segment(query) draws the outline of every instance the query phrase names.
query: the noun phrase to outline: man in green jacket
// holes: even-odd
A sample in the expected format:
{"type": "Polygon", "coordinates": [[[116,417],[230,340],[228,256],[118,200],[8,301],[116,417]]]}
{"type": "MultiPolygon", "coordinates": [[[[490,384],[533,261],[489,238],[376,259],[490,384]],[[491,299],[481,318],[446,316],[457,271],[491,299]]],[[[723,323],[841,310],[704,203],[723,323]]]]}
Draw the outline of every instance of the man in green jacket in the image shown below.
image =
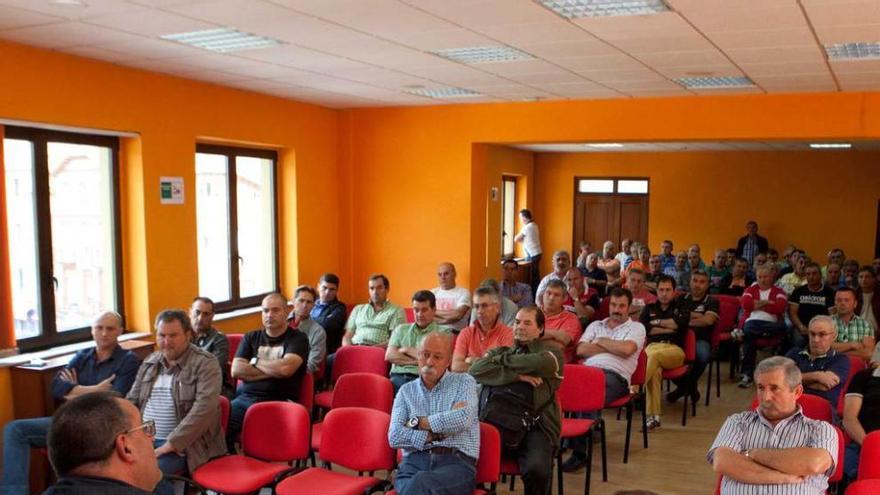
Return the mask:
{"type": "Polygon", "coordinates": [[[514,346],[496,348],[488,352],[486,356],[474,362],[468,372],[482,385],[497,386],[522,381],[534,386],[534,405],[536,409],[548,403],[542,410],[537,412],[540,417],[536,425],[529,431],[516,451],[508,453],[517,459],[525,487],[524,494],[529,495],[548,495],[551,485],[554,453],[559,444],[561,424],[561,415],[554,395],[561,384],[564,362],[560,350],[544,341],[544,314],[537,306],[527,306],[518,311],[514,324],[514,346]]]}

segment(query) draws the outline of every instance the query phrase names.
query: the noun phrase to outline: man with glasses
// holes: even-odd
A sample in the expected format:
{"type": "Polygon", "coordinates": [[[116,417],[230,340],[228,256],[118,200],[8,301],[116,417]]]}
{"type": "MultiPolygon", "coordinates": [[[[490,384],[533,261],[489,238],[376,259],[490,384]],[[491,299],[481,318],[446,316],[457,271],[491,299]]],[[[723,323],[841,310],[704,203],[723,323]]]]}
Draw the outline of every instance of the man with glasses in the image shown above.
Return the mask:
{"type": "Polygon", "coordinates": [[[807,335],[809,340],[807,346],[791,349],[786,356],[793,360],[802,373],[802,381],[805,393],[819,396],[830,402],[833,410],[836,410],[842,387],[845,382],[849,372],[850,364],[849,358],[844,354],[836,351],[832,346],[836,339],[837,332],[833,319],[826,315],[813,316],[809,323],[807,335]]]}
{"type": "Polygon", "coordinates": [[[80,396],[63,405],[54,416],[48,442],[50,460],[59,477],[58,482],[44,493],[50,495],[108,494],[117,495],[144,495],[153,492],[162,477],[153,449],[153,438],[156,433],[155,424],[152,420],[142,421],[140,410],[116,393],[105,391],[80,396]]]}
{"type": "Polygon", "coordinates": [[[156,430],[154,441],[155,454],[162,472],[168,474],[179,474],[193,471],[211,458],[224,454],[226,450],[220,424],[218,399],[221,389],[221,372],[215,357],[192,344],[193,332],[189,316],[183,310],[164,310],[157,315],[155,323],[158,351],[145,358],[127,398],[139,408],[145,420],[153,420],[156,430]]]}
{"type": "MultiPolygon", "coordinates": [[[[111,390],[124,395],[131,387],[139,365],[137,357],[119,346],[118,339],[123,331],[122,317],[115,312],[109,311],[99,315],[92,324],[92,336],[96,347],[79,351],[51,382],[51,393],[55,400],[68,400],[91,393],[111,390]]],[[[0,483],[0,493],[7,495],[25,495],[29,493],[28,485],[30,448],[44,448],[52,419],[47,417],[14,420],[5,425],[3,439],[3,474],[0,483]]]]}

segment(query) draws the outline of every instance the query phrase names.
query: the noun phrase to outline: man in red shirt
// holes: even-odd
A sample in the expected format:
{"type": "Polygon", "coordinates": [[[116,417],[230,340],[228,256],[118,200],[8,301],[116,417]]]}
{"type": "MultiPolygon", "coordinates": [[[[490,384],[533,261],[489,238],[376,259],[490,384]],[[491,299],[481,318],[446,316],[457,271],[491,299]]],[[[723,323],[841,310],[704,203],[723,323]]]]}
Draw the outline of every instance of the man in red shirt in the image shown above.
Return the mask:
{"type": "Polygon", "coordinates": [[[545,330],[543,339],[554,345],[558,346],[563,352],[566,363],[574,362],[576,347],[582,333],[582,328],[580,322],[575,314],[565,310],[563,304],[567,295],[567,288],[562,280],[550,280],[542,295],[543,299],[543,310],[545,317],[545,330]]]}
{"type": "Polygon", "coordinates": [[[509,347],[513,345],[513,331],[502,323],[500,316],[501,312],[501,296],[491,287],[481,286],[474,291],[473,304],[477,318],[472,324],[464,328],[457,337],[451,365],[451,370],[455,372],[467,372],[472,362],[485,356],[488,351],[496,347],[509,347]]]}

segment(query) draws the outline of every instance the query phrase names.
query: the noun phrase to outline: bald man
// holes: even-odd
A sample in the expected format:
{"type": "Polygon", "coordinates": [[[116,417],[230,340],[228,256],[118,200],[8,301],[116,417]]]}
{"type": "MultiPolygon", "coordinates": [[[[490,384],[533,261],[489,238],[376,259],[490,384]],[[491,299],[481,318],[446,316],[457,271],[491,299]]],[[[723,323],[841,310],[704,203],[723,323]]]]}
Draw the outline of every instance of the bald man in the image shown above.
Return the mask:
{"type": "MultiPolygon", "coordinates": [[[[61,369],[51,383],[51,394],[57,400],[68,400],[88,393],[100,391],[115,391],[124,396],[131,388],[140,363],[134,354],[121,348],[117,341],[123,330],[122,316],[115,312],[109,311],[101,314],[93,321],[91,333],[96,347],[78,351],[65,367],[61,369]]],[[[46,447],[46,439],[51,423],[50,417],[15,420],[7,424],[4,430],[3,473],[0,485],[3,494],[29,494],[28,479],[30,449],[46,447]]]]}
{"type": "Polygon", "coordinates": [[[468,324],[471,305],[471,295],[468,289],[456,286],[456,268],[450,261],[439,264],[437,271],[439,286],[431,290],[436,299],[436,308],[435,321],[439,324],[441,329],[449,330],[457,334],[468,324]]]}

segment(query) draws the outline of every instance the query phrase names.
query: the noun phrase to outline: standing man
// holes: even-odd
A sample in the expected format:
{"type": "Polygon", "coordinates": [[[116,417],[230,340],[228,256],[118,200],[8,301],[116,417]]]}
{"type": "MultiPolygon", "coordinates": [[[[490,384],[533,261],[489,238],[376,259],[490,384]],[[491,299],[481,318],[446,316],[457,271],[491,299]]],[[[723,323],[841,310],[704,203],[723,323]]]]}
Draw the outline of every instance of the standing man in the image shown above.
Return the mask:
{"type": "Polygon", "coordinates": [[[856,302],[856,291],[851,288],[847,287],[836,290],[835,301],[836,313],[833,318],[837,331],[837,338],[833,346],[837,351],[861,358],[867,361],[870,357],[875,345],[875,330],[867,321],[855,314],[856,302]]]}
{"type": "Polygon", "coordinates": [[[468,289],[456,286],[456,269],[452,263],[446,262],[440,264],[437,271],[439,286],[431,290],[436,298],[436,319],[441,328],[457,333],[469,323],[471,296],[468,289]]]}
{"type": "Polygon", "coordinates": [[[523,226],[519,233],[514,238],[515,241],[523,244],[524,253],[530,264],[530,283],[533,290],[536,292],[540,276],[540,263],[542,251],[538,226],[534,223],[531,211],[527,209],[522,209],[519,213],[523,226]]]}
{"type": "Polygon", "coordinates": [[[511,258],[507,258],[502,261],[502,270],[501,295],[511,300],[520,308],[528,305],[533,304],[533,290],[529,285],[516,281],[518,270],[518,264],[516,260],[511,258]]]}
{"type": "Polygon", "coordinates": [[[707,454],[707,459],[722,477],[721,495],[772,493],[815,495],[824,494],[828,486],[828,479],[838,461],[838,437],[831,423],[806,418],[796,401],[803,393],[801,374],[794,362],[785,357],[775,356],[761,362],[754,373],[759,403],[757,410],[741,412],[728,417],[707,454]]]}
{"type": "MultiPolygon", "coordinates": [[[[346,324],[346,332],[342,340],[342,346],[351,345],[368,345],[382,347],[386,347],[391,331],[406,320],[404,310],[387,299],[390,288],[390,282],[383,274],[373,274],[368,281],[368,286],[370,301],[364,304],[357,305],[352,311],[346,324]]],[[[330,375],[332,356],[328,360],[327,375],[330,375]]]]}
{"type": "Polygon", "coordinates": [[[751,264],[758,253],[766,253],[769,248],[769,244],[766,238],[758,235],[758,225],[756,221],[751,220],[746,223],[746,235],[740,238],[737,243],[736,252],[737,257],[745,258],[751,264]]]}
{"type": "Polygon", "coordinates": [[[325,273],[319,278],[318,289],[319,297],[311,311],[311,318],[324,329],[327,337],[326,346],[326,354],[333,354],[342,345],[342,338],[345,332],[346,312],[346,305],[337,298],[340,280],[337,275],[332,273],[325,273]]]}
{"type": "Polygon", "coordinates": [[[452,337],[450,333],[430,332],[422,340],[417,350],[419,377],[401,386],[394,402],[388,435],[390,447],[403,450],[404,454],[395,479],[395,490],[401,495],[419,495],[429,493],[441,493],[451,495],[467,495],[474,491],[480,437],[476,381],[468,374],[446,371],[450,364],[452,337]]]}
{"type": "Polygon", "coordinates": [[[508,347],[513,345],[513,331],[502,321],[500,297],[497,292],[488,287],[480,287],[475,291],[473,301],[476,314],[476,320],[459,334],[455,342],[455,347],[452,359],[451,370],[457,372],[467,372],[472,362],[485,356],[488,351],[497,347],[508,347]]]}
{"type": "MultiPolygon", "coordinates": [[[[113,391],[125,395],[131,387],[140,364],[133,352],[122,350],[117,341],[123,330],[122,318],[117,312],[109,311],[101,314],[93,321],[91,333],[96,347],[78,351],[69,362],[52,380],[50,390],[54,400],[69,400],[92,392],[113,391]]],[[[5,425],[3,437],[3,469],[0,490],[4,495],[28,495],[29,465],[31,448],[45,448],[52,420],[49,416],[14,420],[5,425]]]]}
{"type": "Polygon", "coordinates": [[[327,340],[326,333],[322,326],[310,317],[317,298],[317,293],[314,288],[306,285],[300,285],[294,292],[293,310],[288,317],[288,324],[289,328],[300,331],[308,337],[309,350],[306,368],[308,373],[316,373],[322,366],[326,358],[326,350],[327,340]]]}
{"type": "Polygon", "coordinates": [[[544,315],[539,308],[532,306],[521,309],[517,314],[514,330],[514,347],[501,347],[490,350],[486,356],[474,362],[469,373],[482,385],[496,386],[509,384],[519,381],[529,383],[534,387],[533,402],[534,409],[539,409],[545,404],[550,405],[537,412],[539,420],[526,434],[518,448],[513,452],[507,452],[517,461],[522,476],[525,495],[548,495],[552,481],[553,455],[558,447],[561,429],[560,411],[556,405],[556,392],[561,384],[563,368],[562,355],[556,347],[549,345],[542,338],[544,330],[544,315]]]}
{"type": "Polygon", "coordinates": [[[291,309],[285,297],[279,293],[271,293],[263,299],[261,306],[263,328],[247,333],[244,337],[232,365],[232,377],[243,382],[240,386],[236,398],[232,401],[226,436],[229,453],[235,453],[234,443],[241,431],[245,413],[252,404],[265,401],[289,401],[298,399],[302,378],[305,373],[309,354],[309,342],[305,333],[293,330],[288,326],[287,317],[291,309]]]}
{"type": "Polygon", "coordinates": [[[193,334],[190,318],[183,310],[164,310],[157,315],[155,323],[158,350],[144,360],[127,398],[140,409],[144,421],[152,421],[155,425],[154,447],[160,469],[166,474],[192,473],[200,466],[212,458],[224,454],[225,449],[220,422],[218,397],[221,391],[221,371],[214,356],[192,344],[193,334]]]}
{"type": "Polygon", "coordinates": [[[222,383],[221,394],[231,400],[234,398],[234,386],[230,375],[229,350],[229,342],[225,334],[213,328],[212,324],[215,314],[213,301],[209,298],[200,296],[193,300],[190,310],[191,323],[195,334],[194,344],[201,349],[210,353],[216,357],[222,373],[222,383]]]}
{"type": "MultiPolygon", "coordinates": [[[[689,318],[688,327],[693,329],[696,335],[695,360],[691,374],[692,383],[697,385],[711,358],[712,352],[711,338],[720,314],[720,303],[709,295],[709,277],[707,273],[701,270],[694,270],[691,274],[691,292],[685,295],[681,302],[681,309],[689,318]]],[[[676,381],[677,388],[669,393],[666,398],[668,402],[673,403],[684,395],[685,389],[683,380],[676,381]]],[[[690,393],[695,404],[699,399],[698,387],[694,386],[690,393]]]]}
{"type": "Polygon", "coordinates": [[[809,321],[808,338],[808,345],[790,350],[785,356],[793,360],[802,373],[804,392],[821,397],[831,403],[832,409],[836,411],[842,388],[849,374],[850,362],[847,356],[834,350],[832,346],[836,338],[836,328],[831,317],[824,315],[817,315],[809,321]]]}
{"type": "Polygon", "coordinates": [[[538,287],[536,295],[536,302],[539,307],[541,307],[543,303],[542,295],[548,284],[551,280],[563,280],[564,276],[572,266],[570,256],[568,252],[564,250],[559,250],[554,253],[552,260],[553,264],[553,271],[542,278],[538,287]]]}
{"type": "Polygon", "coordinates": [[[830,308],[834,307],[835,291],[823,283],[819,265],[813,261],[805,265],[804,272],[807,283],[795,289],[789,297],[789,306],[788,311],[792,326],[792,343],[794,347],[804,347],[808,330],[807,326],[814,317],[820,315],[828,315],[830,308]]]}
{"type": "Polygon", "coordinates": [[[436,309],[436,299],[432,292],[425,290],[419,290],[412,296],[412,304],[415,322],[411,324],[405,323],[398,325],[393,331],[386,350],[385,359],[392,364],[390,377],[395,393],[406,383],[419,377],[419,350],[423,339],[431,332],[436,332],[440,330],[434,320],[436,309]]]}

